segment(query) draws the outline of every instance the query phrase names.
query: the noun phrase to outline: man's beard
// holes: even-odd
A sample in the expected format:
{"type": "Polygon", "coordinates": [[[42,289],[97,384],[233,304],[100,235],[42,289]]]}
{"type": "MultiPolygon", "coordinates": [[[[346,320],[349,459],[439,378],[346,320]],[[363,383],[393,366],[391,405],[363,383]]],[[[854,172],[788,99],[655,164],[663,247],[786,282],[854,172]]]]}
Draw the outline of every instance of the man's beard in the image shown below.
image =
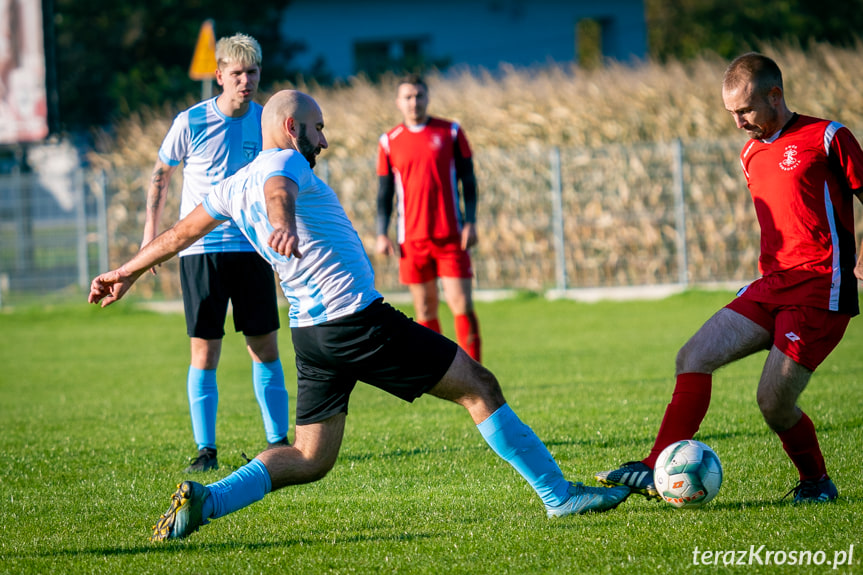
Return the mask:
{"type": "Polygon", "coordinates": [[[312,168],[314,168],[316,164],[316,156],[319,149],[312,145],[306,134],[306,125],[301,123],[298,141],[299,151],[307,160],[312,168]]]}
{"type": "MultiPolygon", "coordinates": [[[[761,122],[761,125],[755,127],[751,130],[746,130],[751,139],[760,140],[765,139],[765,131],[763,127],[766,124],[775,125],[779,114],[776,110],[771,110],[771,116],[766,120],[761,122]]],[[[768,136],[772,136],[777,132],[775,131],[768,136]]]]}

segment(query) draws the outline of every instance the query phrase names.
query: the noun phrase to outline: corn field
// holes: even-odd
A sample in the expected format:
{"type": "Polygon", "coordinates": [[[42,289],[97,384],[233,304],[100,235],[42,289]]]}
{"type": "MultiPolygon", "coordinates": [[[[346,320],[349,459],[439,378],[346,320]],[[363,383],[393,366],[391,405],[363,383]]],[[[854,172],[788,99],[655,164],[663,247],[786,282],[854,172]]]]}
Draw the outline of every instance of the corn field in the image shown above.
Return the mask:
{"type": "MultiPolygon", "coordinates": [[[[747,136],[736,129],[721,100],[721,79],[727,61],[706,56],[688,63],[644,63],[636,68],[616,64],[594,71],[559,67],[496,73],[463,71],[428,75],[431,114],[459,121],[473,147],[479,188],[478,230],[481,241],[473,253],[477,287],[543,290],[559,285],[561,270],[570,288],[678,283],[745,282],[757,277],[758,226],[737,158],[747,136]],[[558,188],[562,220],[555,222],[553,191],[558,188]],[[675,168],[674,149],[680,142],[683,164],[675,168]],[[558,222],[562,248],[554,234],[558,222]],[[674,194],[682,189],[682,206],[674,194]]],[[[373,254],[377,181],[374,169],[378,136],[400,121],[394,100],[396,78],[374,83],[360,77],[340,86],[277,85],[306,91],[316,98],[323,111],[330,148],[322,154],[317,171],[338,194],[373,260],[380,290],[398,289],[397,262],[373,254]]],[[[100,134],[97,149],[89,158],[92,168],[107,174],[108,198],[107,218],[111,266],[119,264],[138,249],[143,228],[145,191],[156,153],[178,107],[139,114],[100,134]]],[[[804,52],[794,46],[762,47],[783,69],[787,102],[793,111],[837,120],[863,138],[863,51],[824,46],[804,52]]],[[[176,262],[168,262],[155,281],[140,282],[139,293],[179,298],[176,262]]],[[[173,180],[164,225],[179,212],[180,171],[173,180]]]]}

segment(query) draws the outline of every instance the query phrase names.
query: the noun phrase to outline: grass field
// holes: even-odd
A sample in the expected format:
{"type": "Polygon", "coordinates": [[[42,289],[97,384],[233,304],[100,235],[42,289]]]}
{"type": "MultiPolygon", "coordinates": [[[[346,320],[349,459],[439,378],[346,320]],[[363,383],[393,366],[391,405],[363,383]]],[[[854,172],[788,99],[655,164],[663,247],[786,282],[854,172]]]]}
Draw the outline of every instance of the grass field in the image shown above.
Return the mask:
{"type": "MultiPolygon", "coordinates": [[[[716,374],[712,407],[697,438],[713,446],[724,464],[725,481],[720,495],[703,510],[683,511],[635,496],[610,513],[548,521],[538,498],[515,472],[492,454],[462,408],[429,397],[408,405],[367,386],[359,386],[352,399],[343,448],[335,469],[321,482],[277,491],[255,505],[215,521],[185,541],[156,544],[146,540],[193,451],[185,389],[188,349],[182,314],[154,314],[125,301],[104,310],[84,304],[18,309],[0,316],[0,573],[658,573],[681,572],[778,573],[863,572],[861,452],[863,432],[863,319],[853,321],[843,342],[819,370],[800,402],[820,431],[820,441],[841,497],[835,504],[795,507],[781,497],[794,485],[796,475],[777,438],[765,427],[755,404],[755,387],[764,354],[743,360],[716,374]],[[745,552],[755,565],[722,567],[730,551],[745,552]],[[723,551],[718,566],[693,565],[697,546],[701,564],[706,550],[723,551]],[[853,549],[852,564],[833,569],[833,562],[853,549]],[[812,564],[790,566],[791,557],[809,557],[812,564]]],[[[479,305],[486,364],[496,373],[513,408],[545,441],[569,478],[595,484],[592,473],[646,454],[671,393],[674,355],[686,338],[731,296],[725,292],[693,292],[654,302],[579,303],[530,297],[479,305]]],[[[266,444],[251,387],[250,365],[238,335],[227,336],[220,371],[219,440],[221,469],[197,478],[208,484],[223,477],[266,444]]],[[[287,331],[282,335],[283,360],[290,375],[293,361],[287,331]]],[[[293,401],[296,385],[289,376],[288,387],[293,401]]]]}

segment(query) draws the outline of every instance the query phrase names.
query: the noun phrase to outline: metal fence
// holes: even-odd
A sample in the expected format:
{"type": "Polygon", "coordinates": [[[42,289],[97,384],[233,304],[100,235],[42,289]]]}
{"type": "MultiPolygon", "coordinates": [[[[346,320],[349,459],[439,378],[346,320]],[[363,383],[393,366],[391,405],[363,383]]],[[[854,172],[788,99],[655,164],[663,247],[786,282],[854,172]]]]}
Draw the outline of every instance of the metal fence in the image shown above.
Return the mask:
{"type": "Polygon", "coordinates": [[[89,275],[93,270],[108,267],[108,237],[105,218],[106,204],[105,187],[90,186],[85,182],[86,172],[80,169],[61,176],[24,173],[16,166],[10,174],[0,176],[0,298],[10,293],[43,293],[60,291],[73,286],[86,286],[89,282],[89,275]]]}
{"type": "MultiPolygon", "coordinates": [[[[475,158],[480,197],[477,224],[481,241],[473,253],[477,289],[563,290],[575,288],[748,281],[757,275],[758,225],[737,160],[742,141],[737,139],[722,141],[610,146],[594,149],[537,147],[477,150],[475,158]]],[[[64,179],[47,181],[35,174],[14,173],[0,177],[0,297],[22,291],[40,293],[87,287],[91,275],[119,264],[138,248],[142,232],[145,189],[149,171],[102,171],[79,169],[64,179]]],[[[399,290],[396,261],[372,253],[375,237],[376,179],[373,158],[344,159],[333,156],[319,162],[318,173],[338,193],[371,257],[380,290],[399,290]]],[[[166,264],[161,279],[138,291],[146,297],[179,298],[179,285],[174,266],[166,264]]],[[[175,177],[166,214],[177,214],[180,178],[175,177]]]]}

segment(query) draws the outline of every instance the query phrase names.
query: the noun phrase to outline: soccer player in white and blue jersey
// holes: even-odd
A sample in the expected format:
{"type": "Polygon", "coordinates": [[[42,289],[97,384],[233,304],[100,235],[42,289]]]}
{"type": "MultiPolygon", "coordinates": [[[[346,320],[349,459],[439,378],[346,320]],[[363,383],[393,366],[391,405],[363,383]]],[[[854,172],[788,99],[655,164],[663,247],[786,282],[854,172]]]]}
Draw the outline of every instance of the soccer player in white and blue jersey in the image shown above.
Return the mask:
{"type": "Polygon", "coordinates": [[[628,487],[597,488],[567,481],[549,451],[531,429],[521,421],[506,402],[495,376],[449,339],[413,321],[384,302],[374,286],[374,273],[362,244],[332,189],[312,173],[316,157],[327,146],[321,109],[310,96],[287,89],[274,95],[265,106],[262,118],[264,150],[254,162],[228,179],[188,216],[153,241],[127,263],[92,280],[89,302],[108,305],[117,301],[148,268],[167,259],[227,219],[234,221],[281,277],[281,284],[291,305],[290,320],[297,367],[298,387],[295,444],[265,451],[221,481],[208,485],[184,480],[172,496],[171,505],[154,528],[152,540],[184,538],[208,522],[257,502],[274,489],[321,480],[335,464],[341,446],[350,395],[357,381],[363,381],[409,402],[426,393],[464,406],[489,446],[523,476],[541,499],[550,518],[613,509],[631,493],[628,487]]]}
{"type": "MultiPolygon", "coordinates": [[[[232,304],[235,329],[244,333],[247,348],[253,361],[253,387],[261,410],[267,442],[272,445],[288,444],[288,399],[278,348],[277,333],[280,328],[275,285],[271,269],[234,223],[227,221],[180,253],[180,275],[191,354],[187,385],[193,434],[199,452],[185,471],[204,471],[218,468],[216,434],[218,391],[216,376],[229,300],[232,304]]],[[[219,96],[203,101],[178,114],[160,148],[148,192],[143,246],[155,239],[172,173],[183,163],[183,184],[179,217],[186,217],[223,180],[253,160],[261,150],[261,106],[254,101],[260,77],[261,49],[255,38],[242,34],[220,39],[216,46],[217,69],[216,78],[223,90],[219,96]]]]}

